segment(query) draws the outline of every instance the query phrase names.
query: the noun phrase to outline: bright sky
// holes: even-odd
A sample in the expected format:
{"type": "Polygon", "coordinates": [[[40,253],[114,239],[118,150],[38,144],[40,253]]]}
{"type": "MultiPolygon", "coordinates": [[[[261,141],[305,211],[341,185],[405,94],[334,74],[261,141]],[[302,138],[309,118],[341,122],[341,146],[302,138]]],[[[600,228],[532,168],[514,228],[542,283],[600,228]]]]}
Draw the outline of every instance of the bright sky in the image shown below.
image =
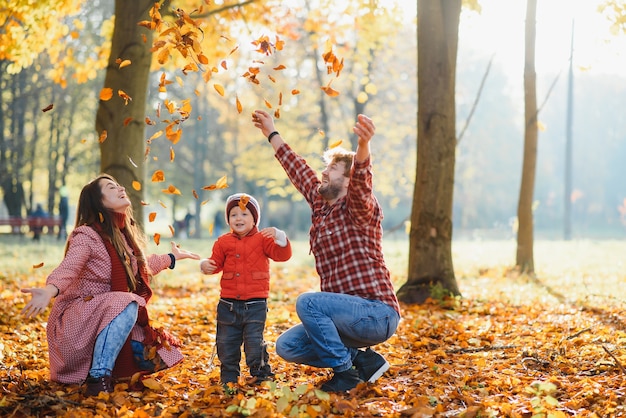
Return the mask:
{"type": "MultiPolygon", "coordinates": [[[[574,20],[574,68],[594,72],[626,75],[626,35],[614,36],[610,34],[610,22],[596,11],[599,0],[538,0],[537,9],[536,68],[538,73],[555,73],[562,69],[567,70],[570,50],[572,27],[572,20],[574,20]]],[[[523,72],[524,46],[524,26],[526,11],[526,0],[479,0],[482,7],[481,14],[463,12],[459,33],[460,38],[473,44],[482,45],[482,49],[490,56],[495,53],[495,59],[506,68],[517,73],[523,72]]]]}

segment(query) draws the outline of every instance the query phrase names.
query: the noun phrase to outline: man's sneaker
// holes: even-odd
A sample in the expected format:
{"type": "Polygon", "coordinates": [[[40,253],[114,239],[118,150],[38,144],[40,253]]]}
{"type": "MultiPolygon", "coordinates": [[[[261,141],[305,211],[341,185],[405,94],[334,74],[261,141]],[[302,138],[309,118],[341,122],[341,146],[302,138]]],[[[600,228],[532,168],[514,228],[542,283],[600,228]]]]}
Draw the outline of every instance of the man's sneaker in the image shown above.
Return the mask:
{"type": "Polygon", "coordinates": [[[356,386],[363,381],[359,378],[359,374],[357,370],[353,368],[347,370],[342,372],[335,372],[332,378],[321,386],[321,390],[328,392],[345,392],[350,390],[356,387],[356,386]]]}
{"type": "Polygon", "coordinates": [[[358,371],[360,379],[369,383],[373,383],[385,373],[390,367],[389,363],[385,359],[384,357],[369,347],[364,351],[359,350],[353,362],[358,371]]]}

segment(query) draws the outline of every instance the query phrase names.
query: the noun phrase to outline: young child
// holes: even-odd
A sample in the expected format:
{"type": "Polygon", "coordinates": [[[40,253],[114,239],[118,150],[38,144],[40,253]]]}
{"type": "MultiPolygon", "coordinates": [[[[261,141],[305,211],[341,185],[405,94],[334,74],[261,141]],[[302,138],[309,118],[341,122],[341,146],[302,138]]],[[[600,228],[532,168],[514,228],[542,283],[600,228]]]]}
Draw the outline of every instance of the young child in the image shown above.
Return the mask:
{"type": "Polygon", "coordinates": [[[270,381],[274,375],[268,362],[269,358],[263,336],[267,312],[267,298],[269,294],[270,270],[269,259],[280,262],[287,261],[292,255],[291,245],[284,231],[271,227],[257,230],[261,214],[258,202],[254,197],[241,193],[230,195],[226,201],[225,220],[231,231],[220,236],[214,244],[211,257],[201,261],[200,268],[203,274],[223,273],[220,282],[220,298],[217,309],[217,331],[216,336],[217,354],[221,364],[221,381],[227,391],[233,390],[232,385],[237,383],[240,372],[241,346],[243,342],[246,362],[254,382],[270,381]]]}

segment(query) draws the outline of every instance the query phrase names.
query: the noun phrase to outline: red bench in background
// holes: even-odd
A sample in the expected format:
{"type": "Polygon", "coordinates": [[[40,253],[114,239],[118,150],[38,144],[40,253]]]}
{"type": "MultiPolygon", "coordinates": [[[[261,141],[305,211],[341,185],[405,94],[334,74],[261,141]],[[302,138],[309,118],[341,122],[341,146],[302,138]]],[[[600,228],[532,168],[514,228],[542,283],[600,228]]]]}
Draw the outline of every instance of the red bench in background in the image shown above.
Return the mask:
{"type": "MultiPolygon", "coordinates": [[[[27,233],[38,227],[43,229],[43,232],[51,235],[58,234],[61,225],[61,221],[60,217],[30,217],[26,218],[18,217],[0,217],[0,227],[7,226],[8,233],[13,234],[22,234],[27,233]]],[[[2,231],[1,227],[0,231],[2,231]]]]}

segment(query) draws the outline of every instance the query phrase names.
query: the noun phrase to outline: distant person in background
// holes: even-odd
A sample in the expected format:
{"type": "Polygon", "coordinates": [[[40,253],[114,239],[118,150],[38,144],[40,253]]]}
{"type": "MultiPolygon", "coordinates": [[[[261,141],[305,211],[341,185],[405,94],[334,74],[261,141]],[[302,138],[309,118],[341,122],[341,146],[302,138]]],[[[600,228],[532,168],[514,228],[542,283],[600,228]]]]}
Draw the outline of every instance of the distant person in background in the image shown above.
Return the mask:
{"type": "Polygon", "coordinates": [[[147,374],[173,366],[184,359],[180,350],[181,342],[161,327],[153,329],[146,307],[153,293],[150,286],[153,276],[166,268],[173,269],[178,259],[199,259],[198,255],[182,249],[172,242],[170,254],[145,255],[146,238],[134,219],[130,200],[124,188],[110,175],[102,174],[82,188],[79,199],[75,226],[66,243],[64,258],[47,278],[45,287],[25,288],[20,290],[33,296],[21,312],[27,317],[33,317],[43,312],[55,298],[46,326],[51,380],[67,384],[79,384],[86,382],[85,396],[94,396],[102,392],[113,392],[115,379],[126,379],[138,374],[147,374]]]}
{"type": "Polygon", "coordinates": [[[58,233],[58,240],[64,239],[63,240],[67,239],[67,223],[69,216],[69,208],[68,193],[67,188],[64,184],[59,190],[60,199],[59,204],[59,214],[61,221],[58,233]]]}
{"type": "MultiPolygon", "coordinates": [[[[48,216],[47,212],[43,208],[41,204],[37,204],[35,211],[31,212],[30,218],[34,219],[41,218],[47,218],[48,216]]],[[[33,238],[35,241],[39,241],[42,233],[43,227],[39,225],[32,225],[33,238]]]]}
{"type": "Polygon", "coordinates": [[[222,212],[218,210],[215,214],[214,217],[212,236],[219,237],[222,233],[227,225],[227,224],[224,223],[224,217],[222,212]]]}
{"type": "Polygon", "coordinates": [[[270,259],[281,262],[290,259],[292,252],[290,243],[285,233],[277,228],[271,227],[258,230],[261,213],[259,205],[254,197],[238,192],[228,197],[224,214],[231,231],[219,237],[214,244],[211,257],[201,261],[200,268],[203,274],[223,273],[220,282],[220,297],[217,308],[217,329],[216,336],[217,354],[221,364],[221,381],[227,393],[232,394],[236,389],[233,385],[237,384],[240,373],[241,347],[243,343],[246,362],[255,383],[273,379],[274,375],[269,364],[269,357],[263,335],[267,316],[270,281],[270,259]]]}
{"type": "MultiPolygon", "coordinates": [[[[194,216],[188,211],[184,218],[183,223],[184,221],[184,228],[187,237],[191,237],[193,234],[192,226],[192,222],[194,222],[194,216]]],[[[195,225],[194,228],[195,230],[195,225]]]]}

